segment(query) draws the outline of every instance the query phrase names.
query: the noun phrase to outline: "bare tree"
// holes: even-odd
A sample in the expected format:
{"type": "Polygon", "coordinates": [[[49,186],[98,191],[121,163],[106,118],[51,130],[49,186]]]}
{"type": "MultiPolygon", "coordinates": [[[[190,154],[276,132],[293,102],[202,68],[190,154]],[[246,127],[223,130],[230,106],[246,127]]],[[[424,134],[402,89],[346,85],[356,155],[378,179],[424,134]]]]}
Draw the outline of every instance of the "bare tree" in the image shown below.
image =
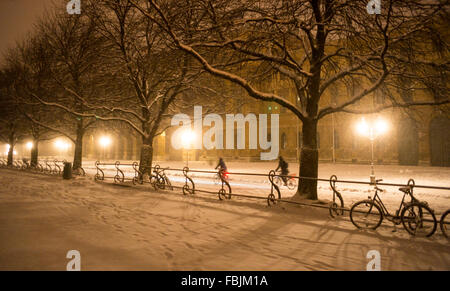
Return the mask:
{"type": "MultiPolygon", "coordinates": [[[[402,60],[396,58],[405,41],[412,41],[421,33],[426,33],[431,23],[448,11],[448,1],[383,1],[382,14],[369,15],[366,9],[367,1],[298,0],[282,1],[249,0],[245,1],[213,0],[185,1],[130,0],[148,19],[158,24],[175,45],[196,59],[209,73],[237,84],[246,90],[249,95],[258,100],[275,102],[288,109],[302,122],[302,148],[300,154],[300,179],[297,194],[312,199],[317,199],[318,154],[317,141],[317,124],[320,119],[330,114],[338,112],[361,113],[373,113],[390,107],[428,105],[448,103],[448,97],[440,102],[407,102],[396,100],[379,107],[361,111],[353,105],[364,98],[369,98],[399,67],[402,60]],[[247,77],[258,64],[271,67],[270,74],[280,74],[289,79],[297,94],[295,101],[260,88],[247,77]],[[320,102],[334,85],[353,84],[358,89],[335,105],[324,105],[320,102]],[[235,56],[229,63],[243,63],[247,66],[242,70],[232,66],[225,66],[212,56],[218,53],[235,56]]],[[[420,49],[431,51],[426,45],[420,49]]],[[[429,59],[430,63],[435,63],[436,59],[429,59]]]]}
{"type": "Polygon", "coordinates": [[[21,88],[21,93],[18,99],[19,105],[19,110],[22,115],[22,121],[27,130],[27,135],[31,137],[33,141],[31,150],[30,165],[33,167],[37,166],[39,153],[39,143],[44,140],[54,137],[55,133],[47,128],[43,127],[38,124],[49,124],[54,123],[54,113],[52,109],[37,102],[30,92],[34,92],[41,97],[46,94],[46,87],[51,80],[49,67],[51,63],[45,47],[38,37],[30,35],[25,38],[23,42],[17,44],[15,48],[17,52],[13,58],[8,58],[8,62],[12,65],[16,67],[19,73],[15,80],[16,86],[21,88]]]}
{"type": "Polygon", "coordinates": [[[180,108],[183,98],[176,99],[189,90],[193,90],[193,82],[201,74],[191,68],[189,57],[178,49],[170,46],[158,25],[140,14],[128,0],[116,0],[112,1],[93,1],[89,3],[90,16],[98,23],[98,30],[108,41],[108,55],[103,55],[103,61],[113,65],[106,70],[114,70],[114,75],[121,79],[122,96],[118,94],[109,98],[107,105],[99,107],[85,104],[89,108],[102,110],[103,114],[99,119],[106,120],[104,116],[112,115],[119,117],[141,136],[142,140],[140,163],[140,172],[149,174],[152,165],[153,153],[153,142],[156,136],[160,135],[169,125],[167,121],[175,107],[180,108]],[[125,100],[123,94],[130,97],[125,100]]]}
{"type": "Polygon", "coordinates": [[[51,56],[51,59],[37,58],[42,64],[47,64],[51,81],[46,83],[45,90],[41,87],[36,87],[28,92],[43,105],[52,107],[55,115],[59,117],[51,123],[41,121],[29,116],[35,124],[65,136],[71,140],[75,146],[73,165],[74,170],[82,166],[82,145],[84,134],[97,120],[95,112],[84,106],[85,100],[95,98],[95,85],[100,78],[96,67],[99,63],[98,53],[102,50],[102,39],[95,34],[96,23],[85,15],[69,15],[63,11],[58,11],[55,6],[54,11],[50,13],[38,23],[36,34],[39,38],[41,43],[36,49],[40,46],[45,50],[45,56],[51,56]]]}
{"type": "MultiPolygon", "coordinates": [[[[20,107],[21,105],[19,99],[20,94],[17,82],[20,72],[17,67],[11,66],[6,66],[0,73],[0,140],[6,142],[9,146],[7,160],[7,165],[11,166],[14,159],[14,151],[15,145],[25,137],[26,133],[26,121],[20,111],[20,107]]],[[[15,53],[12,49],[9,53],[15,53]]]]}

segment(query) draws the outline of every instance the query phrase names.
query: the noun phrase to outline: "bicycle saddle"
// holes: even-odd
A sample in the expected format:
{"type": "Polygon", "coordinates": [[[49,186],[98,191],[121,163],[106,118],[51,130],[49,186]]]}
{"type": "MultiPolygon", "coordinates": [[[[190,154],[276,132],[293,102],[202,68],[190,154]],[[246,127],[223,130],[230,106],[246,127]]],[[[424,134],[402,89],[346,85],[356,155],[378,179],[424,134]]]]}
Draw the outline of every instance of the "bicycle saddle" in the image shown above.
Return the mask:
{"type": "Polygon", "coordinates": [[[405,187],[401,187],[400,186],[399,191],[401,191],[405,193],[409,193],[411,189],[411,187],[409,186],[403,186],[405,187]]]}

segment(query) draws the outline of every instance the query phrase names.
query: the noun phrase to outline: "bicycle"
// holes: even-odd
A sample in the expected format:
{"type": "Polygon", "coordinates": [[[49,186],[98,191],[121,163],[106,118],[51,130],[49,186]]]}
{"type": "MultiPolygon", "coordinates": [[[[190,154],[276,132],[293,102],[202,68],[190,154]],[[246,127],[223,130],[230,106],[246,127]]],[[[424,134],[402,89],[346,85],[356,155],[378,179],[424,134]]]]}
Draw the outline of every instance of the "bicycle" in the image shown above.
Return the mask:
{"type": "Polygon", "coordinates": [[[447,225],[450,224],[450,222],[449,221],[445,221],[445,218],[446,220],[448,216],[449,218],[450,209],[446,210],[442,215],[439,223],[442,232],[445,237],[448,238],[447,229],[447,225]]]}
{"type": "Polygon", "coordinates": [[[173,187],[169,179],[165,173],[165,170],[169,169],[168,167],[166,168],[160,168],[158,165],[154,170],[155,175],[152,175],[151,180],[151,182],[156,190],[156,188],[162,189],[166,189],[166,187],[171,190],[173,190],[173,187]]]}
{"type": "Polygon", "coordinates": [[[415,184],[413,179],[410,179],[405,187],[400,187],[399,190],[404,193],[403,197],[398,209],[395,213],[395,215],[391,215],[377,193],[385,191],[377,187],[377,183],[383,180],[381,179],[375,181],[374,187],[375,193],[372,199],[369,195],[368,199],[359,201],[354,204],[350,211],[350,218],[353,224],[359,229],[370,229],[374,230],[380,226],[384,217],[392,222],[395,226],[402,223],[407,232],[413,235],[418,235],[422,234],[427,237],[433,235],[436,229],[437,223],[433,210],[429,208],[427,202],[422,202],[415,198],[413,194],[413,189],[415,184]],[[406,195],[411,198],[411,202],[405,202],[406,195]]]}
{"type": "MultiPolygon", "coordinates": [[[[215,173],[213,177],[214,181],[214,184],[217,185],[221,184],[222,182],[222,180],[220,176],[221,171],[220,171],[216,173],[215,173]]],[[[223,173],[222,171],[222,176],[224,180],[228,182],[229,180],[229,172],[225,171],[223,173]]]]}
{"type": "Polygon", "coordinates": [[[228,172],[223,169],[219,169],[219,171],[215,174],[214,179],[214,183],[217,185],[221,184],[221,189],[219,189],[218,194],[219,199],[222,200],[227,199],[231,199],[231,191],[232,193],[231,187],[229,183],[229,172],[228,172]],[[226,190],[226,189],[228,189],[228,194],[226,190]]]}
{"type": "Polygon", "coordinates": [[[294,176],[288,175],[282,175],[281,172],[278,171],[274,177],[274,183],[278,186],[280,187],[284,185],[287,186],[288,189],[293,190],[297,186],[296,179],[294,176]],[[286,177],[286,184],[284,183],[283,178],[284,177],[286,177]]]}

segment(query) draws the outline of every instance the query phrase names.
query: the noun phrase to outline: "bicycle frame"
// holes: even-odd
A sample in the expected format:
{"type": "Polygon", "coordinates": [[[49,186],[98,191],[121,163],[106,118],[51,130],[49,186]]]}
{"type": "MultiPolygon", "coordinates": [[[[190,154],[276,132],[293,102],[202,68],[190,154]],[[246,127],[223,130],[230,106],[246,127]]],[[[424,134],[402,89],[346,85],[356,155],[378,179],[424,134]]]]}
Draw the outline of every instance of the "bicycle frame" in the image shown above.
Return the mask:
{"type": "MultiPolygon", "coordinates": [[[[411,202],[415,201],[417,200],[413,197],[411,193],[404,192],[404,194],[402,198],[402,200],[397,211],[396,210],[396,215],[391,215],[387,208],[382,201],[379,195],[378,196],[378,191],[382,191],[382,190],[375,186],[375,193],[373,199],[372,197],[372,201],[378,205],[382,211],[384,217],[391,221],[394,219],[396,219],[400,218],[401,209],[405,206],[404,203],[406,195],[411,197],[411,202]]],[[[372,209],[368,210],[371,211],[371,210],[372,209]]]]}
{"type": "Polygon", "coordinates": [[[286,175],[284,175],[280,172],[282,171],[277,171],[275,176],[280,179],[283,179],[281,178],[286,177],[286,181],[295,180],[295,175],[291,175],[290,173],[286,175]]]}

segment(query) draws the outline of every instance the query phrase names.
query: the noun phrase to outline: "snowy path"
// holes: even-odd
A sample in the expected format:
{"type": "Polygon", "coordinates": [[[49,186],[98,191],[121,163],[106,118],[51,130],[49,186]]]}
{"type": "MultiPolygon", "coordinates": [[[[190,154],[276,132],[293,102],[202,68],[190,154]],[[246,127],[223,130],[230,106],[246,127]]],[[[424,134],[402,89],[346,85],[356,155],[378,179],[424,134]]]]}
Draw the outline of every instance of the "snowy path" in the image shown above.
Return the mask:
{"type": "Polygon", "coordinates": [[[449,242],[438,232],[431,238],[411,238],[402,228],[393,234],[391,226],[386,222],[376,232],[357,231],[347,217],[336,220],[329,219],[325,210],[285,205],[268,208],[264,202],[240,198],[229,201],[220,201],[215,197],[204,195],[186,197],[176,192],[154,192],[148,187],[125,187],[93,182],[89,177],[66,181],[57,177],[0,169],[0,269],[55,270],[64,270],[68,261],[65,256],[68,250],[78,250],[81,254],[81,266],[83,270],[117,269],[124,270],[365,270],[367,262],[366,255],[369,250],[378,250],[381,254],[381,270],[450,270],[450,253],[449,242]]]}

